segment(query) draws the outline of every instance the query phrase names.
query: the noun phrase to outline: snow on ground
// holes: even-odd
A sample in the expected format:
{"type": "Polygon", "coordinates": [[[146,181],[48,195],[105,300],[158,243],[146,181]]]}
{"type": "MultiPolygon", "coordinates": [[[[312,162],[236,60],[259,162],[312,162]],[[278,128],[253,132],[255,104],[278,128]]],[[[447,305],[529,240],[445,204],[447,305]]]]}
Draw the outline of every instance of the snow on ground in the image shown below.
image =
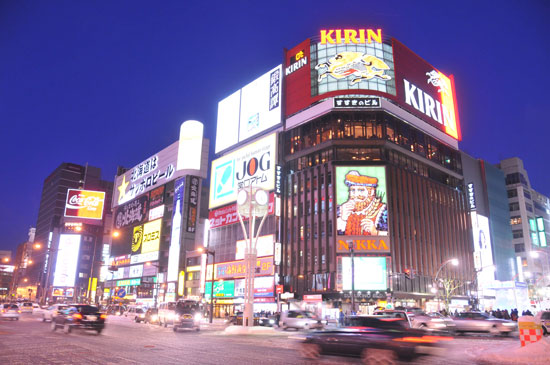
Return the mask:
{"type": "Polygon", "coordinates": [[[513,364],[546,365],[550,364],[550,338],[546,337],[535,343],[531,343],[521,348],[519,341],[516,345],[498,349],[482,355],[477,360],[477,364],[513,364]]]}

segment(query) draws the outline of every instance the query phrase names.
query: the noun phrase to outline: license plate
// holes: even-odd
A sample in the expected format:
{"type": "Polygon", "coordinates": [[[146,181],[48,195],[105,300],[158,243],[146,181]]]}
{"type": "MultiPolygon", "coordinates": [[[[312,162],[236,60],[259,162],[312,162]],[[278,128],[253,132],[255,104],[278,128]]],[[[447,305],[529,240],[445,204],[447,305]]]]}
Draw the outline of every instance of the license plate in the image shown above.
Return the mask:
{"type": "Polygon", "coordinates": [[[190,319],[193,317],[190,315],[184,315],[183,318],[186,319],[190,319]]]}
{"type": "Polygon", "coordinates": [[[89,315],[85,317],[89,320],[95,321],[96,319],[97,321],[97,316],[96,316],[89,315]]]}

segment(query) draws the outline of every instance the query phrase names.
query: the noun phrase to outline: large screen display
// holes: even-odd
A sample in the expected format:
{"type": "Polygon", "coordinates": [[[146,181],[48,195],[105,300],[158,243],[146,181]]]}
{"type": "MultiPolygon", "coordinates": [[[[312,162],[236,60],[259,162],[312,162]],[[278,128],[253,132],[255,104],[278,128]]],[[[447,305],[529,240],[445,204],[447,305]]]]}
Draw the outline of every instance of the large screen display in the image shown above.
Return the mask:
{"type": "Polygon", "coordinates": [[[276,151],[276,132],[270,135],[243,147],[212,162],[209,207],[210,209],[236,201],[237,193],[240,188],[247,187],[251,185],[259,187],[269,191],[274,189],[275,179],[276,151]]]}
{"type": "Polygon", "coordinates": [[[281,105],[282,65],[281,64],[218,103],[218,114],[215,153],[221,151],[258,134],[268,129],[281,123],[281,105]]]}
{"type": "Polygon", "coordinates": [[[353,166],[351,167],[336,167],[335,183],[336,187],[337,221],[337,234],[340,236],[357,236],[361,237],[368,236],[388,236],[388,216],[387,203],[386,172],[384,166],[353,166]]]}
{"type": "Polygon", "coordinates": [[[489,221],[487,217],[480,215],[475,212],[471,213],[474,248],[474,265],[478,273],[478,285],[481,287],[487,287],[491,285],[494,280],[494,271],[495,273],[492,249],[491,238],[489,226],[489,221]]]}
{"type": "Polygon", "coordinates": [[[53,286],[60,287],[70,287],[74,286],[75,282],[81,237],[81,235],[61,234],[59,240],[53,286]]]}
{"type": "MultiPolygon", "coordinates": [[[[354,269],[355,273],[354,278],[354,288],[356,291],[361,290],[377,290],[381,291],[387,289],[387,270],[386,257],[354,257],[354,269]]],[[[342,257],[341,262],[342,278],[343,290],[352,290],[352,278],[351,257],[342,257]]]]}
{"type": "Polygon", "coordinates": [[[103,213],[105,197],[105,192],[73,189],[68,189],[65,211],[65,217],[70,217],[94,219],[101,220],[103,213]]]}

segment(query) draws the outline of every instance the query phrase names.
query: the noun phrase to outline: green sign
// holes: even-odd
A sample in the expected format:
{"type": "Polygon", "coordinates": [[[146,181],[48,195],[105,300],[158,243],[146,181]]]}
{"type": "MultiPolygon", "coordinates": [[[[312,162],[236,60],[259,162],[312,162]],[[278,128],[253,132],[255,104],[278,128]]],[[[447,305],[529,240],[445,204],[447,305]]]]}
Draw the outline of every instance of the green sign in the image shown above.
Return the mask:
{"type": "Polygon", "coordinates": [[[546,247],[547,245],[546,235],[544,231],[538,233],[539,235],[539,242],[541,247],[546,247]]]}
{"type": "Polygon", "coordinates": [[[116,286],[120,287],[121,286],[139,286],[141,283],[141,278],[136,278],[138,279],[131,279],[119,280],[116,282],[116,286]]]}
{"type": "Polygon", "coordinates": [[[536,219],[529,218],[529,223],[531,232],[532,231],[537,232],[537,226],[535,220],[536,219]]]}
{"type": "MultiPolygon", "coordinates": [[[[228,281],[224,280],[222,281],[218,281],[214,282],[214,290],[213,294],[215,298],[230,298],[234,297],[234,280],[230,280],[228,281]]],[[[208,299],[210,298],[211,290],[211,282],[206,282],[205,289],[205,298],[208,299]]]]}
{"type": "Polygon", "coordinates": [[[542,231],[544,231],[544,222],[543,217],[537,217],[536,220],[537,224],[537,228],[539,232],[542,231]]]}

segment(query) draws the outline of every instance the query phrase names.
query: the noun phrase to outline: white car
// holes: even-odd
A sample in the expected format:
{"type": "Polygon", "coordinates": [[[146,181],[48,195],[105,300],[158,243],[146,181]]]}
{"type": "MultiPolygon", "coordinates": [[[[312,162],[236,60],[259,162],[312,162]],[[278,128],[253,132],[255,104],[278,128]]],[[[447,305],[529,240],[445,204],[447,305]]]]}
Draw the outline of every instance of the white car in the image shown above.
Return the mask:
{"type": "Polygon", "coordinates": [[[31,302],[23,302],[20,306],[21,312],[24,313],[33,313],[33,303],[31,302]]]}
{"type": "Polygon", "coordinates": [[[52,322],[56,317],[59,311],[66,309],[67,309],[68,305],[66,304],[55,304],[43,310],[43,319],[42,317],[43,322],[48,321],[52,322]]]}
{"type": "Polygon", "coordinates": [[[19,316],[21,312],[20,307],[16,304],[5,303],[0,305],[0,318],[8,318],[12,320],[19,320],[19,316]]]}

